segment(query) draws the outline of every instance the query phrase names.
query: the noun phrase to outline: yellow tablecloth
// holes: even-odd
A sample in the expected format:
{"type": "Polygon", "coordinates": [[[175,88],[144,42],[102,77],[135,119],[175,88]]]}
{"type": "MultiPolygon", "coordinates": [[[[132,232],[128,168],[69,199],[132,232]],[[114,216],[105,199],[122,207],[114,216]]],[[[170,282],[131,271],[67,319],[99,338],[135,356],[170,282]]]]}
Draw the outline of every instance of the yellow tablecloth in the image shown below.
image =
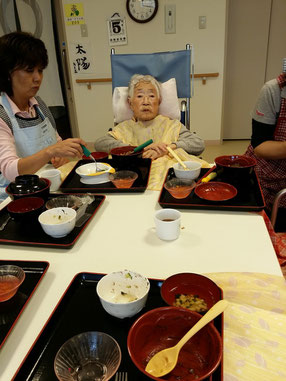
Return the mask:
{"type": "Polygon", "coordinates": [[[210,273],[205,275],[212,279],[217,285],[223,289],[224,297],[230,303],[224,314],[224,381],[271,381],[286,380],[286,282],[284,278],[267,274],[247,273],[210,273]]]}

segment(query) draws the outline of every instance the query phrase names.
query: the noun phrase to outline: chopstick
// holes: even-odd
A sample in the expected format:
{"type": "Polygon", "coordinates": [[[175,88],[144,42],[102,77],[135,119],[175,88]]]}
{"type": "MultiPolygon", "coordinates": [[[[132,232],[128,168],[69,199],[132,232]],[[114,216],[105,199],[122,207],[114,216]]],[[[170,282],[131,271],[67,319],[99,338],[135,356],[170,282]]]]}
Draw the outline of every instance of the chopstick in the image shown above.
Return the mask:
{"type": "Polygon", "coordinates": [[[167,149],[172,155],[180,164],[185,170],[189,169],[187,167],[179,157],[171,148],[167,146],[166,149],[167,147],[167,149]]]}

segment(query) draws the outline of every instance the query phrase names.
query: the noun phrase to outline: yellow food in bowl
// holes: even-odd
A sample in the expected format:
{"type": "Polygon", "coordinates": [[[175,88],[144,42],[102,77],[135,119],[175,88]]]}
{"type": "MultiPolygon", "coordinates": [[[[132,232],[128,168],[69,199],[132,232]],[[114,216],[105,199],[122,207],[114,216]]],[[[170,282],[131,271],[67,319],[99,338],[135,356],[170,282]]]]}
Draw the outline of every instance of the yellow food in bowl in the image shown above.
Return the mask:
{"type": "Polygon", "coordinates": [[[207,310],[207,304],[204,299],[200,298],[196,295],[188,294],[177,294],[175,298],[174,306],[186,308],[192,311],[199,312],[203,312],[207,310]]]}

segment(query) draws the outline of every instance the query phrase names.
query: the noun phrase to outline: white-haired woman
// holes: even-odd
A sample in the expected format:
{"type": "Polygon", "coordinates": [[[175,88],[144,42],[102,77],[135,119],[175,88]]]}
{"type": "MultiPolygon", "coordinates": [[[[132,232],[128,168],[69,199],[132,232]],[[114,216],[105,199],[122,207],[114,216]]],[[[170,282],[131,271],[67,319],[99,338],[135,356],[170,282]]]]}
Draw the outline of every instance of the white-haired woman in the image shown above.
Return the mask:
{"type": "Polygon", "coordinates": [[[125,121],[117,125],[106,135],[96,140],[94,148],[98,151],[105,151],[109,152],[112,148],[129,145],[137,146],[152,138],[154,142],[143,150],[143,157],[146,158],[156,159],[168,154],[167,145],[174,149],[181,148],[189,154],[200,155],[204,149],[204,144],[203,140],[189,130],[177,120],[172,120],[165,116],[159,114],[159,107],[161,100],[161,95],[160,84],[154,77],[147,75],[136,74],[131,77],[128,90],[128,102],[133,113],[133,118],[125,121]]]}

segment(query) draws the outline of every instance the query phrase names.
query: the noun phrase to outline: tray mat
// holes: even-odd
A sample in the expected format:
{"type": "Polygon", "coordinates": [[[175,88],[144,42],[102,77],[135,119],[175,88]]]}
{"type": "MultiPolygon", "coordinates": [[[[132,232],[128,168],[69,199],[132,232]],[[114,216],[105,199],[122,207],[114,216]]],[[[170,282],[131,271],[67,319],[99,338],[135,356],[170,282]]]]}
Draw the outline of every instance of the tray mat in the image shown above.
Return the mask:
{"type": "Polygon", "coordinates": [[[63,192],[78,192],[101,193],[126,193],[143,192],[146,190],[148,183],[151,165],[151,159],[134,158],[133,162],[128,167],[120,168],[117,167],[112,159],[107,159],[103,162],[110,164],[115,170],[122,169],[134,171],[138,174],[138,177],[133,184],[131,188],[125,189],[119,189],[114,186],[111,182],[107,182],[102,184],[84,184],[80,181],[80,177],[75,171],[79,166],[92,162],[89,160],[80,160],[74,167],[61,184],[60,189],[63,192]]]}
{"type": "MultiPolygon", "coordinates": [[[[65,249],[71,248],[75,243],[87,225],[94,216],[100,206],[105,199],[105,195],[94,195],[94,201],[87,206],[86,213],[91,214],[90,218],[80,227],[76,227],[66,236],[62,238],[54,238],[48,235],[43,231],[41,226],[37,221],[27,224],[28,223],[17,222],[11,219],[2,231],[0,231],[0,244],[22,245],[44,247],[53,247],[65,249]]],[[[0,211],[0,224],[2,219],[4,219],[8,212],[6,207],[0,211]]],[[[63,195],[61,194],[50,194],[49,199],[63,195]]]]}
{"type": "MultiPolygon", "coordinates": [[[[159,204],[164,208],[200,209],[207,210],[219,210],[242,211],[261,211],[265,206],[264,200],[256,172],[253,171],[249,178],[243,179],[227,178],[218,174],[216,178],[212,181],[222,181],[231,184],[237,188],[238,193],[233,199],[226,201],[209,201],[201,199],[196,195],[194,189],[186,199],[174,199],[163,186],[158,200],[159,204]]],[[[215,170],[215,168],[208,169],[202,168],[200,176],[197,182],[199,183],[203,177],[215,170]]],[[[170,168],[166,176],[164,183],[170,179],[174,178],[175,174],[173,168],[170,168]]]]}
{"type": "MultiPolygon", "coordinates": [[[[118,319],[107,314],[102,307],[96,293],[97,282],[103,275],[87,273],[80,273],[74,279],[68,288],[43,330],[41,334],[37,339],[15,377],[14,381],[21,381],[25,380],[34,381],[38,380],[45,381],[57,381],[53,368],[53,363],[56,353],[63,343],[71,337],[82,332],[91,331],[99,331],[107,333],[116,339],[120,346],[122,353],[122,360],[118,371],[128,371],[128,380],[133,381],[146,381],[151,379],[140,372],[133,363],[129,356],[127,348],[127,337],[129,329],[135,320],[142,314],[149,310],[166,305],[160,295],[160,288],[163,282],[159,280],[150,280],[150,291],[145,308],[137,315],[132,318],[122,319],[118,319]]],[[[211,376],[205,381],[213,381],[222,380],[222,363],[211,376]]],[[[222,333],[222,317],[218,316],[214,322],[218,330],[222,333]]]]}
{"type": "Polygon", "coordinates": [[[25,272],[25,280],[19,288],[18,292],[9,300],[5,302],[0,303],[0,348],[1,348],[12,330],[17,321],[27,304],[30,298],[46,272],[49,266],[49,262],[26,261],[22,261],[0,260],[0,266],[5,265],[15,265],[21,267],[25,272]]]}

